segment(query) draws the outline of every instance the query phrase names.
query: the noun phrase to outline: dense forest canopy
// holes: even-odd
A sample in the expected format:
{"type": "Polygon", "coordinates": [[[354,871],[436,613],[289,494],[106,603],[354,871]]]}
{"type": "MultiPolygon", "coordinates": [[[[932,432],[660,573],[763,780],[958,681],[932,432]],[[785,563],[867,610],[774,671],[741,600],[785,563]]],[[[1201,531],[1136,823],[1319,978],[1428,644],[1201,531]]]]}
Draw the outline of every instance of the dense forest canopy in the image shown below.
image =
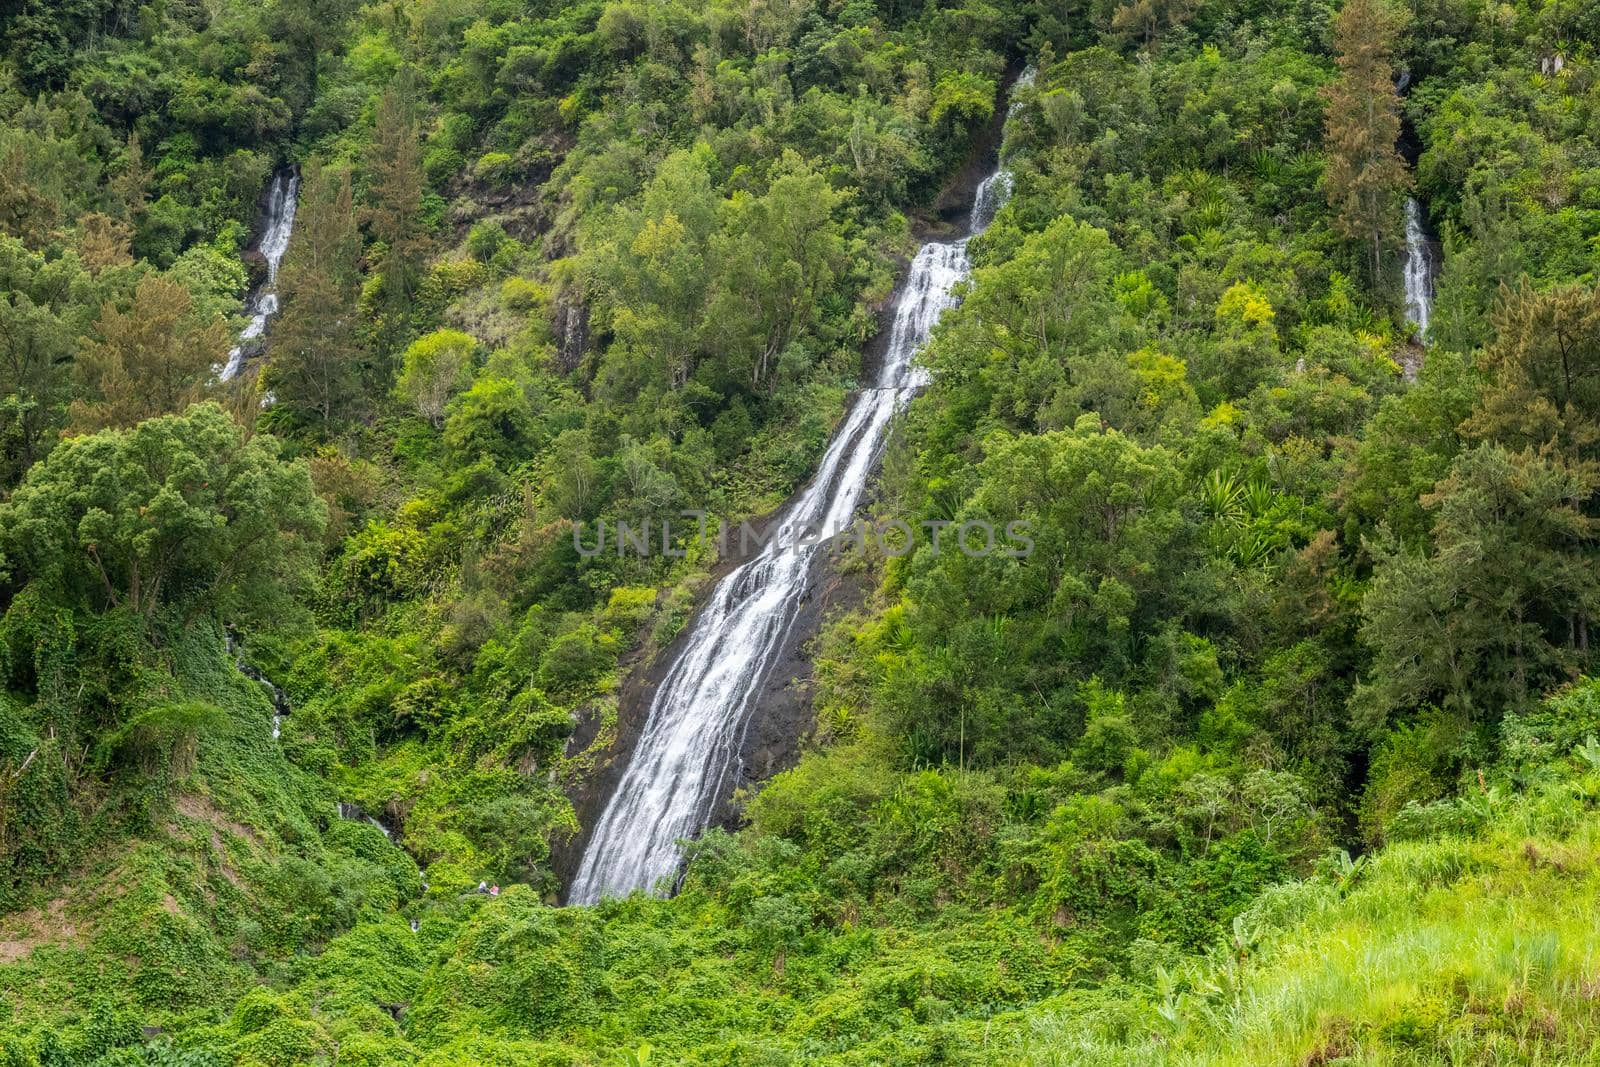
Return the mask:
{"type": "Polygon", "coordinates": [[[1589,1062],[1595,1057],[1600,699],[1590,629],[1600,609],[1599,4],[1577,0],[1087,0],[1071,3],[866,0],[6,0],[0,28],[0,1064],[1287,1063],[1589,1062]],[[961,235],[976,176],[1002,166],[1007,196],[966,250],[974,268],[919,358],[931,382],[894,423],[864,518],[909,525],[1026,522],[1030,554],[866,550],[830,564],[852,590],[807,645],[809,714],[792,766],[735,796],[737,823],[690,842],[679,892],[564,908],[561,855],[584,830],[576,806],[629,728],[630,679],[661,664],[718,570],[712,546],[685,535],[671,553],[582,552],[574,530],[698,510],[736,520],[768,514],[806,480],[871,364],[907,262],[923,239],[961,235]],[[269,286],[264,199],[294,176],[293,233],[269,286]],[[277,301],[263,338],[238,340],[265,292],[277,301]]]}

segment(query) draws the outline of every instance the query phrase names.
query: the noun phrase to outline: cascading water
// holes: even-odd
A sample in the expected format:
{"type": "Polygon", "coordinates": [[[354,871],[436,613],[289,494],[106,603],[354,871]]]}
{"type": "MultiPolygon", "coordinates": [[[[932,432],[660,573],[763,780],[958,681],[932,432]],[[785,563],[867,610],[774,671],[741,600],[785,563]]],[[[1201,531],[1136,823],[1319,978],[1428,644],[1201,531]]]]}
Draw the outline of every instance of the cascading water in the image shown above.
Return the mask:
{"type": "Polygon", "coordinates": [[[1010,100],[1007,110],[1008,117],[1015,115],[1023,105],[1024,101],[1018,97],[1017,90],[1022,88],[1031,87],[1036,77],[1036,68],[1030,64],[1019,75],[1010,90],[1010,100]]]}
{"type": "MultiPolygon", "coordinates": [[[[1010,196],[1013,186],[1013,176],[1007,168],[1001,167],[984,179],[976,189],[970,215],[970,230],[973,234],[980,232],[990,224],[999,209],[1010,196]]],[[[1035,69],[1029,66],[1021,72],[1011,89],[1012,98],[1007,110],[1008,117],[1016,114],[1024,102],[1017,98],[1017,90],[1031,85],[1035,76],[1035,69]]]]}
{"type": "Polygon", "coordinates": [[[299,175],[291,170],[276,173],[269,189],[264,228],[258,248],[267,265],[266,277],[249,305],[250,320],[240,334],[238,344],[230,351],[228,361],[218,373],[219,380],[226,382],[234,378],[242,368],[249,343],[265,334],[268,321],[278,310],[276,282],[279,267],[288,247],[295,219],[299,187],[299,175]]]}
{"type": "Polygon", "coordinates": [[[983,180],[976,189],[971,214],[971,224],[974,233],[986,228],[1012,191],[1012,177],[1009,171],[1001,168],[983,180]]]}
{"type": "Polygon", "coordinates": [[[1414,198],[1408,197],[1405,203],[1405,224],[1406,252],[1403,282],[1408,319],[1416,324],[1418,342],[1425,342],[1431,311],[1434,269],[1432,250],[1423,221],[1421,204],[1414,198]]]}
{"type": "Polygon", "coordinates": [[[271,737],[276,740],[280,738],[282,719],[289,713],[290,703],[286,693],[268,678],[258,669],[244,659],[243,653],[231,632],[225,632],[225,649],[235,657],[235,666],[240,673],[261,685],[266,689],[273,708],[271,724],[271,737]]]}
{"type": "MultiPolygon", "coordinates": [[[[272,724],[272,736],[275,740],[280,738],[282,720],[290,712],[290,703],[287,694],[260,671],[246,660],[232,632],[225,630],[225,647],[228,653],[234,656],[236,669],[242,674],[266,688],[273,707],[272,724]]],[[[363,821],[380,830],[385,838],[393,842],[393,832],[384,823],[370,816],[358,805],[339,801],[336,805],[337,816],[342,819],[363,821]]],[[[418,866],[423,892],[429,889],[425,867],[418,866]]],[[[413,919],[412,930],[416,932],[417,924],[413,919]]]]}
{"type": "MultiPolygon", "coordinates": [[[[569,901],[578,905],[655,886],[676,871],[681,860],[677,841],[703,831],[715,801],[734,766],[752,705],[797,616],[796,609],[807,593],[811,566],[829,538],[848,527],[862,498],[892,417],[926,381],[926,372],[912,363],[942,312],[954,304],[953,290],[970,272],[965,239],[928,243],[917,252],[897,302],[889,342],[876,385],[861,392],[830,444],[812,481],[785,509],[783,527],[813,535],[802,539],[779,537],[721,580],[694,621],[683,650],[656,692],[631,761],[596,826],[569,891],[569,901]]],[[[1010,188],[1010,175],[1002,169],[981,183],[968,226],[973,234],[987,225],[1010,188]]]]}
{"type": "Polygon", "coordinates": [[[362,821],[380,830],[384,837],[392,842],[393,838],[391,830],[380,821],[366,814],[360,806],[354,803],[338,802],[336,807],[339,818],[352,821],[362,821]]]}

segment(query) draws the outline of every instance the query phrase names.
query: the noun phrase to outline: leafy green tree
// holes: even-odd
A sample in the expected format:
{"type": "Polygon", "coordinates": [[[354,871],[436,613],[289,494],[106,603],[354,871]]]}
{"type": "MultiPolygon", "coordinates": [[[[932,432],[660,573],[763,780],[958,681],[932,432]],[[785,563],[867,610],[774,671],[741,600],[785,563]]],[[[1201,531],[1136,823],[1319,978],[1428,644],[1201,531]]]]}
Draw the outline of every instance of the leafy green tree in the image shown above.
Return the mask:
{"type": "Polygon", "coordinates": [[[1348,539],[1356,544],[1361,536],[1383,522],[1403,544],[1420,545],[1432,526],[1434,513],[1420,502],[1446,474],[1465,439],[1459,428],[1471,411],[1477,389],[1463,357],[1444,349],[1430,351],[1417,383],[1403,393],[1386,397],[1364,425],[1360,442],[1344,442],[1350,461],[1338,491],[1348,539]]]}
{"type": "Polygon", "coordinates": [[[369,204],[360,214],[381,248],[378,267],[382,282],[382,309],[378,332],[386,354],[407,337],[428,248],[420,217],[426,182],[422,165],[422,153],[409,76],[401,76],[380,98],[376,114],[368,193],[369,204]]]}
{"type": "Polygon", "coordinates": [[[1035,435],[990,436],[969,497],[961,504],[936,498],[905,569],[904,631],[886,648],[874,696],[920,758],[976,763],[1065,750],[1077,737],[1091,713],[1105,712],[1109,727],[1135,714],[1088,707],[1084,682],[1099,677],[1094,693],[1117,691],[1139,678],[1145,650],[1158,630],[1199,607],[1208,570],[1198,555],[1198,532],[1183,514],[1182,480],[1173,454],[1162,448],[1145,448],[1086,414],[1072,430],[1035,435]],[[982,524],[962,529],[967,523],[988,524],[995,544],[988,552],[982,524]],[[942,523],[937,549],[931,523],[942,523]]]}
{"type": "Polygon", "coordinates": [[[266,9],[271,38],[282,43],[289,60],[283,79],[287,83],[284,87],[301,111],[315,99],[321,84],[323,68],[328,57],[342,50],[348,18],[357,6],[356,0],[274,0],[266,9]]]}
{"type": "Polygon", "coordinates": [[[52,258],[30,251],[16,238],[0,237],[0,395],[0,484],[14,484],[50,447],[50,435],[59,425],[69,398],[71,361],[78,337],[87,329],[98,296],[92,280],[73,254],[52,258]]]}
{"type": "Polygon", "coordinates": [[[442,426],[447,403],[454,394],[464,388],[470,381],[476,342],[470,335],[457,330],[443,329],[434,331],[409,345],[404,355],[402,369],[396,385],[396,393],[415,407],[420,415],[437,428],[442,426]]]}
{"type": "Polygon", "coordinates": [[[508,378],[485,374],[455,399],[444,425],[444,440],[447,447],[458,460],[465,463],[484,458],[491,458],[508,465],[530,457],[541,438],[535,409],[522,385],[508,378]]]}
{"type": "Polygon", "coordinates": [[[810,928],[811,916],[803,904],[789,895],[762,895],[750,902],[746,924],[752,932],[754,942],[761,951],[771,956],[773,973],[781,976],[785,971],[788,953],[795,948],[810,928]]]}
{"type": "Polygon", "coordinates": [[[928,169],[929,160],[916,141],[913,129],[902,112],[873,98],[863,87],[850,105],[849,128],[841,154],[847,159],[855,185],[867,199],[888,203],[898,202],[904,197],[907,176],[928,169]]]}
{"type": "Polygon", "coordinates": [[[0,511],[0,527],[14,582],[41,587],[63,603],[84,611],[124,610],[149,625],[159,620],[185,625],[205,615],[231,620],[261,619],[283,609],[307,580],[326,514],[303,462],[284,462],[275,439],[259,434],[246,440],[238,425],[215,403],[207,403],[180,414],[146,420],[131,430],[108,430],[66,441],[35,467],[0,511]]]}
{"type": "Polygon", "coordinates": [[[941,75],[933,89],[933,97],[928,114],[928,121],[935,126],[943,124],[952,132],[970,125],[976,125],[986,120],[993,112],[995,97],[994,81],[970,71],[953,70],[941,75]]]}
{"type": "Polygon", "coordinates": [[[1371,671],[1354,695],[1354,708],[1367,730],[1380,730],[1389,714],[1432,702],[1476,719],[1495,719],[1503,710],[1525,708],[1541,687],[1567,678],[1587,661],[1587,635],[1578,620],[1592,617],[1600,600],[1600,581],[1592,560],[1598,526],[1577,504],[1594,493],[1598,480],[1592,469],[1568,467],[1558,457],[1484,444],[1457,457],[1448,475],[1423,503],[1436,511],[1432,551],[1424,555],[1383,540],[1371,546],[1378,563],[1363,602],[1362,640],[1374,651],[1371,671]]]}
{"type": "Polygon", "coordinates": [[[1274,308],[1257,287],[1247,282],[1238,282],[1225,290],[1215,310],[1216,340],[1197,361],[1197,370],[1225,397],[1242,397],[1258,385],[1278,378],[1285,369],[1278,345],[1274,308]]]}
{"type": "Polygon", "coordinates": [[[923,357],[939,376],[935,389],[957,393],[961,402],[948,405],[950,417],[971,416],[974,408],[1002,426],[1024,429],[1071,427],[1092,391],[1078,376],[1090,359],[1134,340],[1133,322],[1113,290],[1120,259],[1106,231],[1063,216],[1027,238],[1013,257],[995,266],[979,268],[973,293],[951,314],[923,357]]]}
{"type": "Polygon", "coordinates": [[[764,394],[773,388],[780,357],[807,330],[816,308],[837,282],[845,248],[839,222],[834,216],[846,198],[793,153],[787,153],[776,169],[770,188],[760,196],[739,192],[724,206],[722,225],[711,250],[717,264],[716,289],[706,316],[730,376],[742,377],[751,391],[764,394]]]}
{"type": "Polygon", "coordinates": [[[26,83],[32,89],[59,88],[67,79],[75,63],[74,48],[88,30],[101,19],[106,5],[102,0],[21,0],[6,11],[6,36],[14,60],[18,65],[26,83]]]}
{"type": "MultiPolygon", "coordinates": [[[[604,239],[587,253],[621,349],[616,357],[649,368],[651,375],[672,388],[681,388],[695,371],[702,353],[702,334],[706,327],[706,302],[711,278],[709,245],[718,224],[717,201],[709,176],[710,151],[704,147],[677,152],[663,160],[637,206],[618,210],[604,239]]],[[[621,387],[622,371],[613,362],[605,373],[621,387]]]]}

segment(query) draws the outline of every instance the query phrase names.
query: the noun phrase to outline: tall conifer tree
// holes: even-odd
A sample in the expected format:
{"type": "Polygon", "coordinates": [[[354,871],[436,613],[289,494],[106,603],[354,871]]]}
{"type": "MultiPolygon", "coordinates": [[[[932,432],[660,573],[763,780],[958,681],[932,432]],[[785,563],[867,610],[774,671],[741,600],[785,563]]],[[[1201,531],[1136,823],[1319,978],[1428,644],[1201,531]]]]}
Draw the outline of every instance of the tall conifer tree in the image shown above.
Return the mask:
{"type": "Polygon", "coordinates": [[[1367,245],[1370,278],[1376,284],[1381,276],[1384,247],[1400,234],[1403,195],[1410,185],[1410,175],[1396,147],[1400,132],[1399,99],[1393,80],[1392,50],[1398,27],[1397,19],[1383,0],[1348,0],[1334,21],[1334,39],[1340,76],[1328,87],[1325,135],[1328,161],[1324,184],[1328,202],[1335,211],[1337,225],[1346,238],[1367,245]]]}

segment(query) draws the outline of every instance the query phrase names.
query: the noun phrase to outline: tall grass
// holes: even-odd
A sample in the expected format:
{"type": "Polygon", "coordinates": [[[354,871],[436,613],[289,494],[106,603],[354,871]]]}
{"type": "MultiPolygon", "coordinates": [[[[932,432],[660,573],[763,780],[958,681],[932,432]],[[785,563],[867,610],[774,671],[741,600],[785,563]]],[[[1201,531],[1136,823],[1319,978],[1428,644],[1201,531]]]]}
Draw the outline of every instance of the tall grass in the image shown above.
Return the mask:
{"type": "Polygon", "coordinates": [[[1262,898],[1214,951],[1172,972],[1158,971],[1147,988],[1116,1005],[1065,997],[1008,1021],[1004,1039],[988,1038],[1003,1060],[1031,1065],[1124,1064],[1256,1065],[1277,1064],[1600,1064],[1600,828],[1587,801],[1595,783],[1569,781],[1500,802],[1485,834],[1396,843],[1379,852],[1344,892],[1332,878],[1286,888],[1262,898]]]}

